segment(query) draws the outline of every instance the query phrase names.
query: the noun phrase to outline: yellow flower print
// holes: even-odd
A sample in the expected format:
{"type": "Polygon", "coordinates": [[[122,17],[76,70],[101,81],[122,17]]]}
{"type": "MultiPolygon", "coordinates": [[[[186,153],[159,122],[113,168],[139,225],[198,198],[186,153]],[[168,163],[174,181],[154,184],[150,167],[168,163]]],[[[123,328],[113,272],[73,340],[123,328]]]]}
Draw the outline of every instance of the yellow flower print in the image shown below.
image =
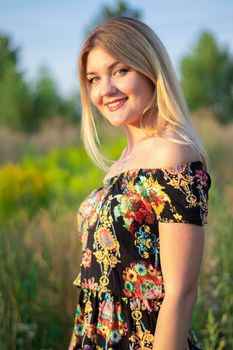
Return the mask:
{"type": "Polygon", "coordinates": [[[157,180],[154,180],[152,176],[148,178],[144,177],[141,177],[141,181],[143,185],[143,189],[146,191],[147,195],[148,196],[151,203],[151,205],[157,217],[159,217],[162,212],[163,211],[165,206],[165,202],[166,202],[170,203],[171,201],[169,197],[164,191],[165,187],[159,184],[157,180]]]}
{"type": "Polygon", "coordinates": [[[137,279],[138,278],[137,273],[135,270],[129,268],[127,271],[126,276],[127,280],[132,281],[130,282],[135,282],[137,279]]]}
{"type": "Polygon", "coordinates": [[[104,257],[104,252],[102,251],[98,251],[94,252],[94,254],[95,255],[98,262],[102,262],[102,261],[104,257]]]}
{"type": "Polygon", "coordinates": [[[73,285],[76,286],[78,286],[78,288],[81,284],[81,274],[80,272],[74,281],[73,280],[73,285]]]}
{"type": "Polygon", "coordinates": [[[158,271],[151,265],[149,265],[149,267],[147,269],[149,275],[154,276],[158,275],[158,271]]]}
{"type": "Polygon", "coordinates": [[[174,213],[174,218],[180,221],[182,220],[182,215],[181,215],[177,213],[175,215],[174,213]]]}
{"type": "Polygon", "coordinates": [[[87,301],[85,305],[85,312],[89,313],[90,312],[92,311],[92,306],[90,301],[87,301]]]}
{"type": "Polygon", "coordinates": [[[146,259],[150,258],[149,257],[149,253],[145,251],[142,253],[142,257],[146,259]]]}
{"type": "Polygon", "coordinates": [[[90,324],[88,329],[87,334],[88,338],[93,339],[95,337],[96,331],[96,327],[92,324],[90,324]]]}
{"type": "Polygon", "coordinates": [[[133,193],[134,191],[134,185],[133,181],[126,181],[126,187],[129,192],[133,193]]]}
{"type": "Polygon", "coordinates": [[[153,347],[154,337],[147,329],[143,334],[141,341],[142,348],[140,349],[148,350],[146,349],[150,350],[152,345],[153,347]]]}
{"type": "Polygon", "coordinates": [[[115,266],[118,262],[118,259],[114,256],[110,256],[110,258],[111,266],[115,266]]]}
{"type": "Polygon", "coordinates": [[[144,231],[148,233],[150,232],[150,227],[146,225],[144,225],[144,231]]]}
{"type": "Polygon", "coordinates": [[[102,334],[105,335],[108,333],[108,328],[105,326],[103,325],[102,324],[100,329],[102,334]]]}
{"type": "Polygon", "coordinates": [[[177,180],[178,179],[173,179],[175,178],[171,179],[169,182],[169,186],[170,185],[174,188],[179,188],[179,184],[177,180]]]}
{"type": "Polygon", "coordinates": [[[149,250],[151,248],[152,244],[152,242],[150,238],[147,238],[145,241],[145,245],[149,250]]]}
{"type": "Polygon", "coordinates": [[[164,208],[164,203],[158,204],[159,203],[155,203],[151,202],[153,203],[151,204],[154,211],[156,215],[157,216],[159,217],[162,212],[164,208]]]}

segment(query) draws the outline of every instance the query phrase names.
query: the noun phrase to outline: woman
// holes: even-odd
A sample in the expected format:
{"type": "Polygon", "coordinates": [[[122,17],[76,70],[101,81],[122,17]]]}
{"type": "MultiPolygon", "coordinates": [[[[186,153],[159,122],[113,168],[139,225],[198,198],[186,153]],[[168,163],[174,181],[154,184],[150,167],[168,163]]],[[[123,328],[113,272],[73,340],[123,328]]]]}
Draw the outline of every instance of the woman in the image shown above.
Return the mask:
{"type": "Polygon", "coordinates": [[[198,280],[204,245],[204,226],[207,216],[208,192],[211,182],[207,169],[205,153],[192,127],[182,93],[166,50],[156,34],[146,25],[138,20],[126,17],[118,17],[105,22],[90,33],[82,47],[79,60],[79,74],[81,89],[82,111],[82,138],[87,151],[94,163],[106,171],[106,175],[101,186],[93,191],[80,206],[78,213],[78,229],[81,236],[83,254],[80,274],[74,282],[81,290],[70,349],[95,349],[99,350],[112,349],[143,349],[170,350],[199,349],[196,337],[190,326],[192,312],[197,296],[198,280]],[[95,126],[92,105],[96,107],[104,118],[114,126],[122,127],[125,132],[127,144],[119,159],[108,168],[105,157],[98,150],[98,136],[95,126]]]}

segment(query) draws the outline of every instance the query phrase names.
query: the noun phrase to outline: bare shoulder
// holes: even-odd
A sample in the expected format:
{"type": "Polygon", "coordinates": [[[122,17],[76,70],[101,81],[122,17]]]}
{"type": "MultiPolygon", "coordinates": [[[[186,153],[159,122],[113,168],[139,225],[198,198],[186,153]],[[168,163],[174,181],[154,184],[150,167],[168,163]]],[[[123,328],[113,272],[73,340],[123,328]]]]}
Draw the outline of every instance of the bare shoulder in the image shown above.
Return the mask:
{"type": "Polygon", "coordinates": [[[177,143],[165,138],[156,138],[153,143],[154,153],[151,152],[151,157],[150,161],[157,165],[161,167],[165,167],[177,165],[200,160],[200,156],[196,150],[190,145],[185,144],[177,143]]]}

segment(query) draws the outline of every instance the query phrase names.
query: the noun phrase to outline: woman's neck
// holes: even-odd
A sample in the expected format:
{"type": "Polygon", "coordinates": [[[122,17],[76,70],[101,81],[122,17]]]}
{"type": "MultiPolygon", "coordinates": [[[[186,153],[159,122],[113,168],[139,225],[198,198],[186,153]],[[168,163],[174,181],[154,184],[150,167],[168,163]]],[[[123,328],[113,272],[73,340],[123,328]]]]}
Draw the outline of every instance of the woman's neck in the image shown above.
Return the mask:
{"type": "Polygon", "coordinates": [[[150,136],[147,135],[144,130],[138,127],[130,125],[131,126],[127,126],[123,127],[123,129],[125,133],[127,141],[127,153],[129,153],[142,142],[148,139],[150,139],[150,136]]]}

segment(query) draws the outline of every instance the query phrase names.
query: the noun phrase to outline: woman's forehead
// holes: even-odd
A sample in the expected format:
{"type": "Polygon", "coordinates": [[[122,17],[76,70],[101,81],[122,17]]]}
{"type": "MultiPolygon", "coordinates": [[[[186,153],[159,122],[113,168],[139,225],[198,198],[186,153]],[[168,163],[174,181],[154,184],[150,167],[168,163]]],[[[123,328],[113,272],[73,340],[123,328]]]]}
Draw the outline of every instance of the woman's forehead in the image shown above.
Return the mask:
{"type": "Polygon", "coordinates": [[[96,73],[97,71],[111,68],[116,65],[120,63],[121,63],[118,59],[114,57],[100,47],[97,47],[92,49],[89,53],[87,57],[86,66],[86,73],[89,74],[96,73]]]}

